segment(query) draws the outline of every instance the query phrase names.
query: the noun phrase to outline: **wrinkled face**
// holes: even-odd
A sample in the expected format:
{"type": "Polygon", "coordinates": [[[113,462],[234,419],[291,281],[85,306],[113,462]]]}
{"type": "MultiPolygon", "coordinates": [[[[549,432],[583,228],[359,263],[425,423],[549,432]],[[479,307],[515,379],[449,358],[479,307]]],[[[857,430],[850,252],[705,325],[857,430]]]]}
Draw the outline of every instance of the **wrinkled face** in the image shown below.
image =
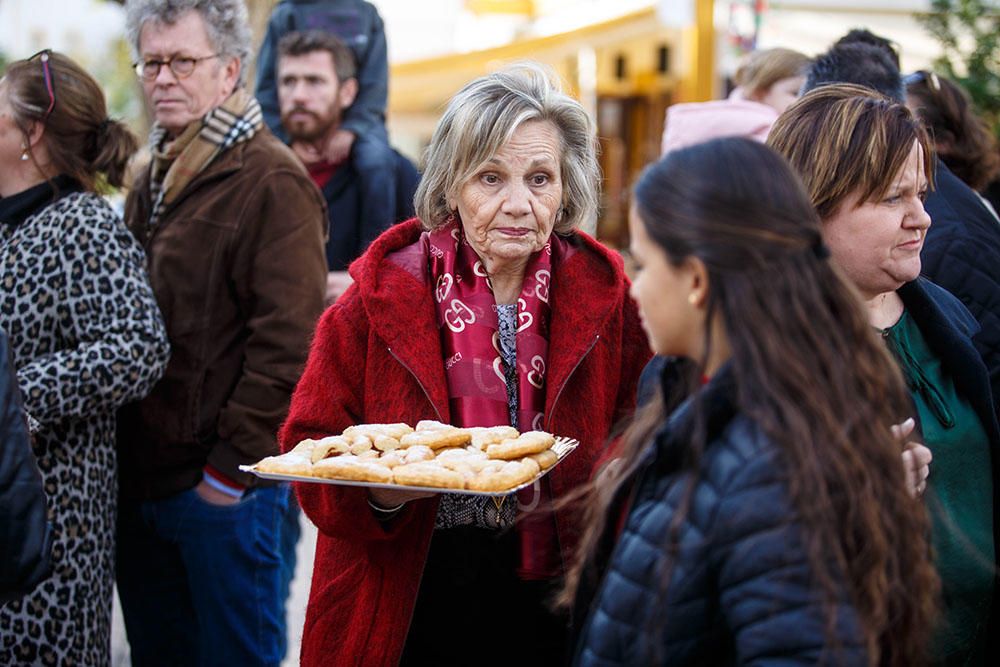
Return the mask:
{"type": "MultiPolygon", "coordinates": [[[[179,79],[167,65],[162,65],[156,78],[150,81],[142,80],[143,88],[155,120],[174,136],[183,131],[189,124],[202,118],[207,112],[221,104],[234,90],[239,74],[240,64],[237,58],[212,57],[198,62],[190,75],[179,79]]],[[[139,40],[140,59],[165,61],[177,57],[201,59],[214,54],[203,18],[199,12],[192,10],[182,15],[173,25],[149,21],[142,25],[139,40]]]]}
{"type": "Polygon", "coordinates": [[[450,208],[458,210],[468,242],[481,258],[499,264],[525,262],[531,254],[542,249],[551,234],[562,204],[563,187],[561,180],[561,140],[558,129],[549,121],[528,121],[519,126],[492,158],[483,163],[461,187],[456,199],[449,201],[450,208]]]}
{"type": "Polygon", "coordinates": [[[784,112],[788,107],[798,99],[800,90],[805,81],[805,76],[796,76],[781,79],[774,83],[757,101],[772,107],[780,114],[784,112]]]}
{"type": "Polygon", "coordinates": [[[689,301],[693,288],[693,278],[690,265],[686,263],[676,266],[671,263],[666,253],[649,235],[640,217],[633,206],[629,215],[630,241],[630,251],[636,263],[636,273],[629,292],[639,307],[642,325],[648,337],[651,349],[657,354],[693,358],[702,343],[704,317],[699,309],[689,301]]]}
{"type": "Polygon", "coordinates": [[[324,50],[318,50],[306,54],[295,56],[281,56],[278,65],[278,95],[282,123],[292,140],[311,142],[323,137],[331,129],[339,125],[341,114],[353,101],[353,95],[347,86],[341,86],[335,70],[332,54],[324,50]]]}
{"type": "Polygon", "coordinates": [[[834,259],[867,298],[871,299],[881,294],[895,290],[918,277],[921,269],[920,252],[931,221],[923,206],[928,186],[924,173],[923,154],[915,141],[908,158],[893,180],[893,184],[881,200],[860,202],[856,196],[844,202],[835,213],[823,222],[823,235],[834,259]]]}

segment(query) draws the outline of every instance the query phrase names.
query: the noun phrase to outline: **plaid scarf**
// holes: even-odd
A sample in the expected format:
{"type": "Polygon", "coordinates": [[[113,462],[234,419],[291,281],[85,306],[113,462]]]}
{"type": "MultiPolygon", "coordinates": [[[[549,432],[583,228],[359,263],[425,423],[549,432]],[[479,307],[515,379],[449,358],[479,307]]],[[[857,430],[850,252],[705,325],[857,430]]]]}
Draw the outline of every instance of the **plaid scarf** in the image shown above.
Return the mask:
{"type": "Polygon", "coordinates": [[[251,140],[263,125],[262,113],[259,103],[243,88],[237,90],[220,105],[207,113],[200,123],[191,123],[175,140],[164,145],[167,134],[165,129],[157,124],[153,128],[150,135],[150,144],[152,155],[150,182],[150,192],[153,203],[148,224],[150,228],[155,228],[165,207],[172,203],[191,181],[220,154],[236,144],[251,140]]]}

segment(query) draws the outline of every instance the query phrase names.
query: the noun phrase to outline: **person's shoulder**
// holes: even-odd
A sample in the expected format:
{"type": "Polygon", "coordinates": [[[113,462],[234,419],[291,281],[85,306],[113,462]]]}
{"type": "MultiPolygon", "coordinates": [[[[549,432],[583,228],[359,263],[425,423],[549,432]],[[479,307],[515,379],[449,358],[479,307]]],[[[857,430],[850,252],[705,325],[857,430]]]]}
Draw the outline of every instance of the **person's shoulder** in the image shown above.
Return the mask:
{"type": "Polygon", "coordinates": [[[949,324],[967,337],[973,337],[981,328],[978,321],[960,299],[946,289],[924,277],[906,284],[900,288],[899,293],[909,311],[918,321],[924,318],[926,313],[936,312],[949,324]]]}
{"type": "Polygon", "coordinates": [[[627,287],[628,282],[624,267],[624,262],[619,252],[605,245],[586,232],[579,230],[575,230],[568,234],[557,236],[558,240],[566,245],[569,250],[567,262],[573,267],[576,273],[581,273],[580,279],[592,283],[600,283],[607,287],[627,287]]]}
{"type": "Polygon", "coordinates": [[[389,261],[407,270],[416,263],[425,262],[426,250],[423,243],[425,230],[421,221],[415,217],[389,227],[372,242],[369,247],[350,267],[349,271],[359,281],[365,274],[372,274],[380,271],[383,261],[389,261]]]}
{"type": "Polygon", "coordinates": [[[739,408],[736,380],[731,370],[723,368],[698,394],[702,402],[697,410],[689,408],[693,414],[702,414],[707,441],[701,465],[704,479],[721,494],[773,483],[781,467],[776,463],[781,449],[764,431],[754,419],[739,408]]]}
{"type": "MultiPolygon", "coordinates": [[[[280,191],[282,197],[287,197],[288,188],[297,188],[303,197],[309,197],[310,205],[318,203],[322,207],[326,206],[324,198],[301,161],[288,146],[283,143],[265,127],[257,132],[253,138],[243,144],[240,169],[242,173],[240,183],[249,182],[260,192],[271,191],[280,191]]],[[[290,197],[287,205],[293,206],[299,203],[290,197]]]]}
{"type": "Polygon", "coordinates": [[[586,258],[586,261],[605,265],[616,270],[624,271],[624,263],[620,254],[584,231],[577,229],[569,233],[558,236],[573,249],[583,251],[582,256],[586,258]]]}
{"type": "Polygon", "coordinates": [[[116,226],[120,224],[120,218],[105,198],[97,193],[82,191],[75,191],[63,195],[58,199],[40,212],[40,216],[55,223],[69,228],[78,227],[94,227],[112,224],[116,226]]]}
{"type": "Polygon", "coordinates": [[[244,167],[259,170],[289,170],[308,179],[308,174],[302,163],[290,148],[274,135],[267,127],[263,125],[254,135],[251,139],[243,144],[243,157],[244,167]]]}
{"type": "Polygon", "coordinates": [[[396,149],[390,146],[394,159],[395,169],[398,176],[400,174],[418,176],[418,171],[415,165],[411,160],[396,149]]]}
{"type": "Polygon", "coordinates": [[[979,237],[990,240],[995,244],[1000,244],[1000,226],[990,210],[985,205],[979,195],[950,171],[944,163],[938,160],[935,169],[935,189],[930,192],[924,205],[933,222],[928,234],[928,243],[935,243],[935,237],[952,236],[979,237]]]}

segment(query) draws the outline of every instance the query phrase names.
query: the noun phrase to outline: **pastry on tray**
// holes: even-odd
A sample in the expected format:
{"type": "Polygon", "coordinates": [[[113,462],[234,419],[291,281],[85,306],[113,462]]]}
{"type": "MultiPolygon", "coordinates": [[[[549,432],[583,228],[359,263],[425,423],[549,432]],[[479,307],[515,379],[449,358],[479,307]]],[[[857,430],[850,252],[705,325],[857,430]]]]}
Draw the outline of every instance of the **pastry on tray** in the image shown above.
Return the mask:
{"type": "Polygon", "coordinates": [[[529,482],[552,467],[574,445],[565,439],[560,448],[552,449],[558,440],[549,433],[534,431],[522,433],[508,426],[461,428],[426,419],[414,427],[404,424],[361,424],[349,427],[342,434],[302,441],[286,454],[267,458],[248,468],[251,472],[376,485],[394,485],[452,490],[477,493],[495,493],[516,488],[529,482]]]}

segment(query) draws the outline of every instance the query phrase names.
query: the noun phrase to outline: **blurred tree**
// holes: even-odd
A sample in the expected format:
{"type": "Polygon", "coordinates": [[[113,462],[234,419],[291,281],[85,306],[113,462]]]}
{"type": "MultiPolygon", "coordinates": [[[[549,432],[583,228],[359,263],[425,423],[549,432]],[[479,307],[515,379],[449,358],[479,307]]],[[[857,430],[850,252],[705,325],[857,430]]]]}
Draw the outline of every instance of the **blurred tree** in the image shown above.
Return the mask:
{"type": "Polygon", "coordinates": [[[942,53],[934,62],[934,67],[937,71],[960,84],[969,92],[975,106],[995,133],[1000,139],[1000,2],[996,0],[931,0],[931,11],[917,17],[926,30],[938,41],[942,48],[942,53]]]}

